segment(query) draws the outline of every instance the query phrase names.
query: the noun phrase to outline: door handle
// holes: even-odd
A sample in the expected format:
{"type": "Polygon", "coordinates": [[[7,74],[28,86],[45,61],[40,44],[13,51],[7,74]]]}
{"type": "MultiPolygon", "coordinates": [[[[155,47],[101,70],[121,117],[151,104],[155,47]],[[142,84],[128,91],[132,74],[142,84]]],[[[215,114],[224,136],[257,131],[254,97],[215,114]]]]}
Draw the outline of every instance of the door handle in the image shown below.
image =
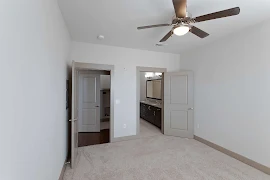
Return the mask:
{"type": "Polygon", "coordinates": [[[194,110],[194,108],[188,108],[188,110],[194,110]]]}
{"type": "Polygon", "coordinates": [[[78,120],[79,119],[70,119],[69,122],[74,122],[78,120]]]}
{"type": "Polygon", "coordinates": [[[94,107],[98,107],[100,106],[96,106],[94,107]]]}

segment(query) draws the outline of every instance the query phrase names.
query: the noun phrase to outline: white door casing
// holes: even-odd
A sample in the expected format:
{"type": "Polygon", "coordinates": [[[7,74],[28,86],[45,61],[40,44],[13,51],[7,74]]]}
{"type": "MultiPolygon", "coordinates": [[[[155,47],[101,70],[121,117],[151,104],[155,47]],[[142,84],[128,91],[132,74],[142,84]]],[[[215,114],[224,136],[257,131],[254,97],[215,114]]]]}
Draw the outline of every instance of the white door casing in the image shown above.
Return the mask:
{"type": "Polygon", "coordinates": [[[87,72],[80,72],[79,75],[79,132],[100,132],[100,75],[98,74],[90,74],[87,72]]]}
{"type": "Polygon", "coordinates": [[[71,168],[74,168],[75,166],[75,162],[77,157],[78,151],[78,120],[77,122],[78,116],[78,112],[77,108],[78,102],[77,93],[78,95],[77,86],[78,77],[77,72],[75,67],[75,63],[73,60],[72,65],[72,98],[71,113],[71,117],[72,119],[70,120],[71,124],[71,162],[71,168]]]}
{"type": "Polygon", "coordinates": [[[75,168],[75,163],[78,159],[78,117],[79,113],[78,109],[79,101],[79,75],[78,71],[81,70],[97,70],[110,71],[111,77],[111,106],[110,115],[111,113],[110,122],[110,142],[112,142],[114,138],[113,139],[114,132],[113,134],[114,122],[114,87],[114,66],[110,65],[105,65],[88,63],[84,63],[72,61],[72,86],[71,90],[72,95],[71,114],[71,144],[71,158],[70,162],[71,168],[75,168]]]}
{"type": "Polygon", "coordinates": [[[180,71],[182,72],[164,73],[164,134],[166,135],[177,136],[185,138],[194,138],[194,126],[193,95],[193,71],[180,71]]]}

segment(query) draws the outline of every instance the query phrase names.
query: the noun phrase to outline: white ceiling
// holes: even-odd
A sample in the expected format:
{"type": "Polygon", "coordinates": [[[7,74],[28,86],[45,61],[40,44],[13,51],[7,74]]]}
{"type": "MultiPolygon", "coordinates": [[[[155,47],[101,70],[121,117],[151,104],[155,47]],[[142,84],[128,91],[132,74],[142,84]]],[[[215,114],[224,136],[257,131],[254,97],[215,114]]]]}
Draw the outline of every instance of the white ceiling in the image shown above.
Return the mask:
{"type": "Polygon", "coordinates": [[[190,33],[180,37],[174,36],[166,42],[167,46],[158,47],[154,45],[169,31],[171,27],[163,27],[137,31],[137,26],[165,23],[171,23],[174,12],[172,0],[58,0],[62,12],[73,40],[76,41],[132,48],[163,52],[180,53],[186,50],[198,47],[214,41],[233,32],[239,31],[244,28],[270,18],[270,0],[188,0],[188,10],[194,17],[238,6],[242,9],[240,15],[196,24],[196,26],[211,34],[207,38],[201,39],[190,33]],[[105,39],[101,41],[97,39],[97,35],[104,35],[105,39]]]}

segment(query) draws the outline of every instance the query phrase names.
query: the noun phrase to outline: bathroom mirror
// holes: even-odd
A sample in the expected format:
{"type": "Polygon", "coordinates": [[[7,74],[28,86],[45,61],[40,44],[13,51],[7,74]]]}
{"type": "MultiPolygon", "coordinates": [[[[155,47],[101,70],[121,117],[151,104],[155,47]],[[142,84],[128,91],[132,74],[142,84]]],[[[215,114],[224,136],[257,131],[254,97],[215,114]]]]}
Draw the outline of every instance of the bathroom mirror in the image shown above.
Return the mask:
{"type": "Polygon", "coordinates": [[[162,83],[160,82],[162,82],[161,79],[156,79],[154,80],[147,80],[146,83],[146,97],[149,98],[154,99],[161,100],[162,97],[160,96],[162,95],[161,90],[162,83]]]}

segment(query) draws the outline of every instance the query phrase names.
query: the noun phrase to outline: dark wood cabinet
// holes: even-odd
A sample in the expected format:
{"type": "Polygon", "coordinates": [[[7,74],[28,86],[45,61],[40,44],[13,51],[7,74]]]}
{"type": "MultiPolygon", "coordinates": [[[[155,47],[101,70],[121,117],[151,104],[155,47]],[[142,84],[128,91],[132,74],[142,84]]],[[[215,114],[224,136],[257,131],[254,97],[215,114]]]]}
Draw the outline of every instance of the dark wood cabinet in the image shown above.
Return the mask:
{"type": "Polygon", "coordinates": [[[160,108],[156,108],[155,113],[155,125],[160,128],[161,128],[161,109],[160,108]]]}
{"type": "Polygon", "coordinates": [[[161,128],[161,108],[160,108],[146,104],[142,103],[140,103],[140,117],[143,119],[156,126],[159,128],[161,128]]]}
{"type": "Polygon", "coordinates": [[[147,118],[146,117],[147,109],[146,104],[141,103],[140,106],[140,117],[143,119],[147,118]]]}

